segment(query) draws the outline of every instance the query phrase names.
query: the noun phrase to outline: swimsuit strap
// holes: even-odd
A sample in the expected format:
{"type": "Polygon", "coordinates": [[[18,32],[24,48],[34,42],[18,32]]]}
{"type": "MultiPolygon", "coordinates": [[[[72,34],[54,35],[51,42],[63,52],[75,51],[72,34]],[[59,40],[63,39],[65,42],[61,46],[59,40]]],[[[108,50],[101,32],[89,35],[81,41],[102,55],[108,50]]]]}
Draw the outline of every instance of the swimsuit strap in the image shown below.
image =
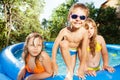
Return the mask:
{"type": "Polygon", "coordinates": [[[97,42],[96,45],[96,50],[97,52],[101,51],[102,48],[100,44],[97,42]]]}
{"type": "MultiPolygon", "coordinates": [[[[25,65],[26,70],[31,73],[41,73],[45,71],[44,67],[41,65],[39,60],[37,60],[36,63],[36,65],[33,71],[31,71],[31,70],[28,65],[28,64],[25,65]]],[[[28,55],[28,57],[26,59],[27,63],[28,61],[30,57],[30,55],[28,55]]]]}
{"type": "MultiPolygon", "coordinates": [[[[100,44],[97,42],[96,44],[95,51],[97,52],[101,51],[102,48],[100,44]]],[[[90,52],[90,48],[88,46],[87,51],[90,52]]]]}
{"type": "Polygon", "coordinates": [[[40,64],[40,60],[37,60],[36,63],[36,67],[34,69],[34,73],[41,73],[45,71],[44,67],[40,64]]]}

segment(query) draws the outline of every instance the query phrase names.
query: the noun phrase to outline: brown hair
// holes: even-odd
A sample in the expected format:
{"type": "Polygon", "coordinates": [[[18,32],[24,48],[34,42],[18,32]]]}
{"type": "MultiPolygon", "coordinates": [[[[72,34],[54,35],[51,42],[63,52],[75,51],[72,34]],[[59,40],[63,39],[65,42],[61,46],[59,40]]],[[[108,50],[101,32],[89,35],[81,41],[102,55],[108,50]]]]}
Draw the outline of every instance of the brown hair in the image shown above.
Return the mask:
{"type": "MultiPolygon", "coordinates": [[[[43,46],[43,41],[42,36],[38,33],[33,33],[29,34],[26,38],[24,45],[24,49],[23,54],[24,54],[23,58],[25,62],[26,65],[26,59],[29,53],[28,48],[28,43],[31,38],[35,38],[33,39],[38,38],[42,40],[42,48],[43,46]]],[[[35,60],[38,59],[40,54],[38,55],[37,55],[35,60]]],[[[34,42],[33,40],[33,44],[34,46],[34,42]]],[[[41,52],[40,51],[40,53],[41,53],[41,52]]]]}
{"type": "Polygon", "coordinates": [[[72,12],[75,8],[79,8],[85,11],[86,13],[87,18],[89,14],[89,11],[88,6],[87,8],[84,4],[80,3],[76,3],[74,4],[73,4],[71,8],[70,7],[67,19],[69,20],[69,18],[72,13],[72,12]]]}
{"type": "Polygon", "coordinates": [[[90,18],[87,18],[85,22],[85,28],[88,29],[89,27],[90,22],[91,23],[94,29],[94,33],[92,37],[91,36],[89,44],[91,53],[93,56],[94,57],[95,56],[95,52],[96,42],[97,28],[97,26],[94,20],[90,18]]]}

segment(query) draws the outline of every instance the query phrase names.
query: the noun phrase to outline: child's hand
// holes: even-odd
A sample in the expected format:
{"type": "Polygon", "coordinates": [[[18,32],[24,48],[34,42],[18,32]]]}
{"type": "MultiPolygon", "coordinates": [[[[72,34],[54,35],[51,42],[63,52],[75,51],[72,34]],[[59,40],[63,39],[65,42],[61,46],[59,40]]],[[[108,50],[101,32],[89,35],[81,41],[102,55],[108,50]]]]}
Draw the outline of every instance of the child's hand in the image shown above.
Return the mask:
{"type": "Polygon", "coordinates": [[[27,76],[25,79],[25,80],[29,80],[27,76]]]}
{"type": "Polygon", "coordinates": [[[58,65],[55,63],[53,63],[53,78],[56,74],[57,76],[58,70],[58,65]]]}
{"type": "Polygon", "coordinates": [[[80,69],[80,67],[79,67],[77,72],[77,76],[80,78],[84,79],[85,78],[84,74],[84,70],[80,69]]]}
{"type": "Polygon", "coordinates": [[[87,70],[86,74],[93,76],[96,76],[96,71],[94,70],[87,70]]]}
{"type": "Polygon", "coordinates": [[[21,69],[21,70],[18,74],[17,80],[22,80],[24,78],[25,74],[25,69],[21,69]]]}
{"type": "Polygon", "coordinates": [[[17,80],[22,80],[23,78],[23,76],[22,75],[18,75],[17,80]]]}
{"type": "Polygon", "coordinates": [[[80,72],[77,73],[77,76],[80,78],[84,79],[85,78],[84,73],[80,71],[80,72]]]}
{"type": "Polygon", "coordinates": [[[114,72],[115,71],[113,67],[108,66],[104,65],[106,66],[103,66],[103,70],[108,70],[110,72],[114,72]]]}

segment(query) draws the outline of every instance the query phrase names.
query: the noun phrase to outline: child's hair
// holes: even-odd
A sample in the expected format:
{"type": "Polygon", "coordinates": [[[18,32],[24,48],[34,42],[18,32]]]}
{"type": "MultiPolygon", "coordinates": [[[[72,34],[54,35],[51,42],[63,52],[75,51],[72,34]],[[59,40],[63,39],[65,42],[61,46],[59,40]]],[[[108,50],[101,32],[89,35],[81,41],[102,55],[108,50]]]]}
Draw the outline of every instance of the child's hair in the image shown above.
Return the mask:
{"type": "MultiPolygon", "coordinates": [[[[42,36],[38,33],[34,33],[36,32],[29,34],[26,38],[24,45],[24,49],[23,54],[24,54],[23,58],[25,62],[26,65],[26,59],[29,53],[28,48],[28,43],[31,38],[34,38],[33,41],[33,46],[34,44],[35,37],[36,38],[38,38],[42,40],[42,47],[43,47],[43,41],[42,36]]],[[[36,59],[38,59],[40,54],[36,56],[36,59]]],[[[40,51],[40,53],[41,53],[41,52],[40,51]]],[[[42,48],[42,49],[43,49],[43,48],[42,48]]]]}
{"type": "Polygon", "coordinates": [[[89,14],[89,10],[88,7],[81,3],[77,3],[73,4],[73,5],[69,10],[68,17],[67,18],[69,21],[69,18],[72,13],[72,12],[75,8],[79,8],[85,11],[86,12],[86,16],[87,18],[89,14]]]}
{"type": "Polygon", "coordinates": [[[93,56],[94,58],[95,54],[95,50],[96,44],[96,38],[95,40],[97,33],[97,26],[94,20],[90,18],[87,18],[85,22],[85,28],[88,29],[89,27],[90,22],[91,23],[94,29],[94,33],[92,37],[90,39],[90,43],[89,44],[91,53],[93,56]]]}

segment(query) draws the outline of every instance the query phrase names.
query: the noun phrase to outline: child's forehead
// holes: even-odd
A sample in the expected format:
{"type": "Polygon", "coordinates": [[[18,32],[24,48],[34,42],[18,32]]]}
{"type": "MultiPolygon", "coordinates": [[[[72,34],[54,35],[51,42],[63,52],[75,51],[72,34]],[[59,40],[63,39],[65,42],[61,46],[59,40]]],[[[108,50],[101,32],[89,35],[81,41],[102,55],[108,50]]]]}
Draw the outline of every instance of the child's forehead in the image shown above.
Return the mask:
{"type": "Polygon", "coordinates": [[[92,23],[88,23],[89,27],[89,28],[93,28],[93,24],[92,23]]]}
{"type": "Polygon", "coordinates": [[[71,13],[72,14],[85,15],[88,13],[83,9],[81,8],[74,8],[71,13]]]}
{"type": "Polygon", "coordinates": [[[42,39],[38,37],[33,37],[28,41],[31,42],[36,42],[37,41],[42,42],[42,39]]]}

